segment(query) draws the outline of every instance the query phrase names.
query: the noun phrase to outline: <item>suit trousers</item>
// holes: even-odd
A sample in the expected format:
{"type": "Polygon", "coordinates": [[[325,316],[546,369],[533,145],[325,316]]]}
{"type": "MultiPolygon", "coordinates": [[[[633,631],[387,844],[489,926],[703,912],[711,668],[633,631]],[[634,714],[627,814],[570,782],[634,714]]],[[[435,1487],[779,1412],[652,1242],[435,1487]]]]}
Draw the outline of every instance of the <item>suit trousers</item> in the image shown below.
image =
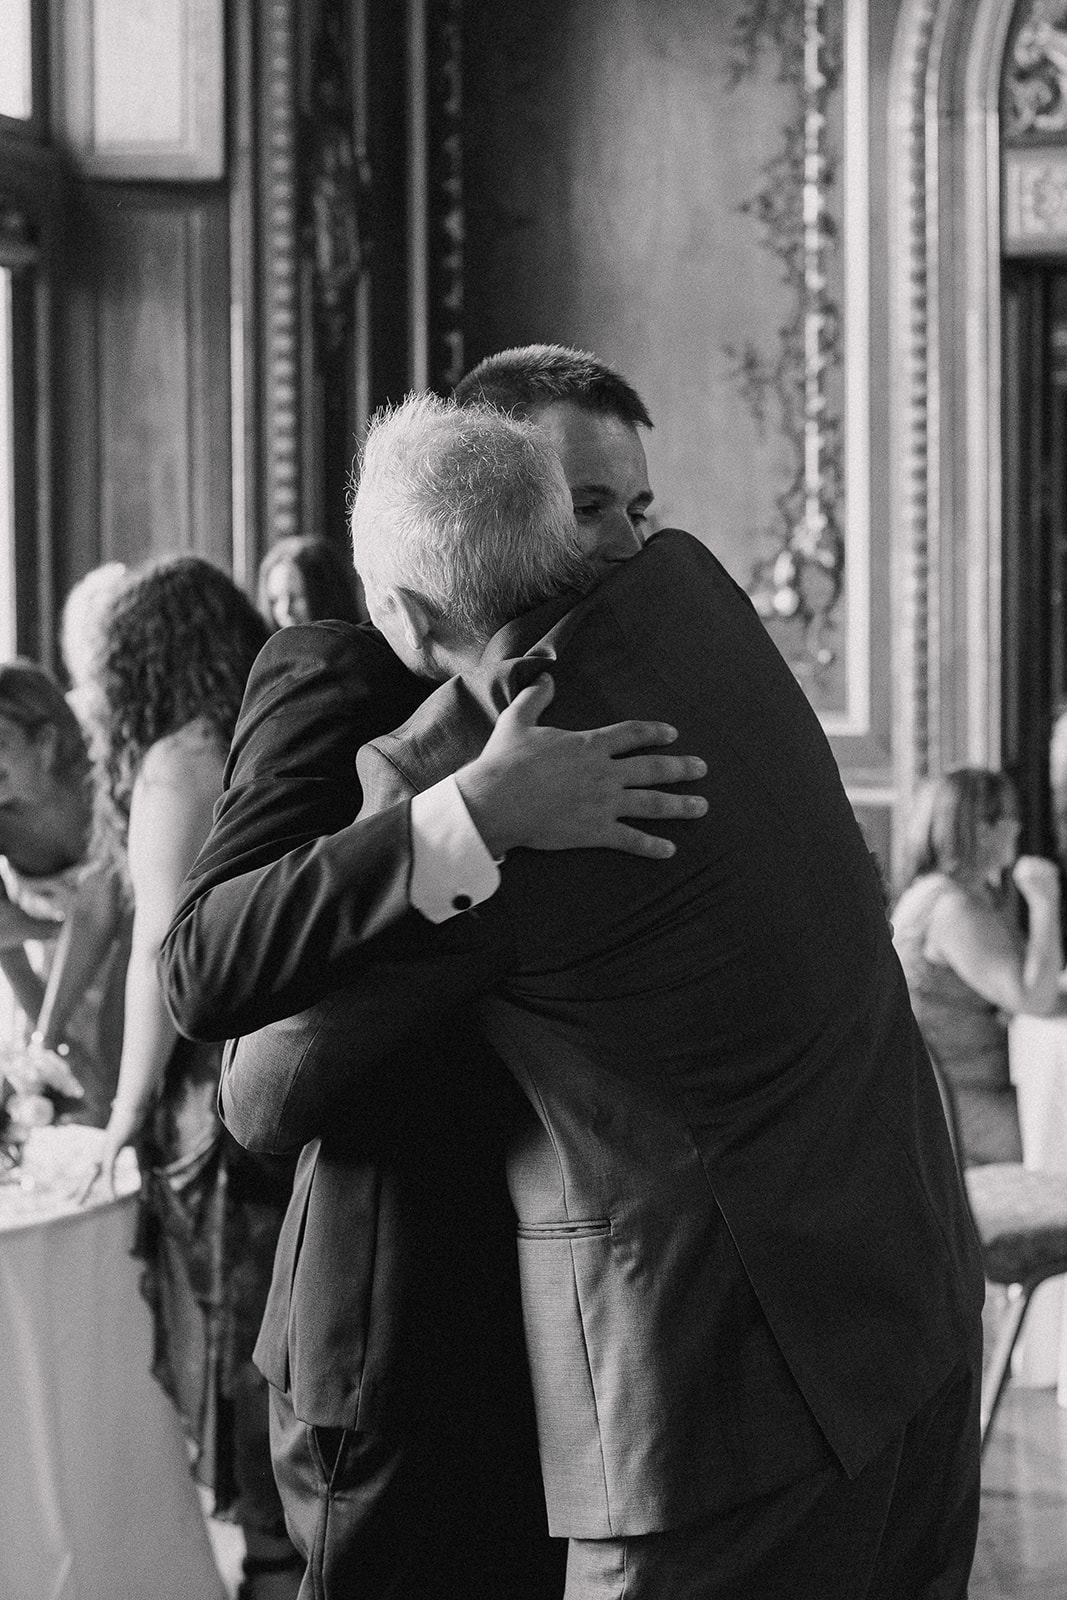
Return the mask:
{"type": "Polygon", "coordinates": [[[445,1417],[425,1416],[418,1429],[389,1436],[351,1429],[312,1427],[296,1418],[288,1397],[272,1387],[270,1427],[274,1468],[291,1537],[308,1564],[298,1600],[482,1600],[560,1600],[565,1582],[566,1543],[543,1532],[543,1498],[535,1492],[533,1516],[527,1507],[502,1507],[479,1474],[470,1440],[445,1417]]]}
{"type": "Polygon", "coordinates": [[[965,1600],[977,1533],[979,1505],[979,1420],[980,1372],[969,1366],[958,1368],[894,1439],[852,1481],[835,1465],[755,1501],[676,1529],[636,1537],[570,1541],[565,1600],[737,1600],[797,1600],[797,1596],[818,1596],[820,1600],[965,1600]]]}

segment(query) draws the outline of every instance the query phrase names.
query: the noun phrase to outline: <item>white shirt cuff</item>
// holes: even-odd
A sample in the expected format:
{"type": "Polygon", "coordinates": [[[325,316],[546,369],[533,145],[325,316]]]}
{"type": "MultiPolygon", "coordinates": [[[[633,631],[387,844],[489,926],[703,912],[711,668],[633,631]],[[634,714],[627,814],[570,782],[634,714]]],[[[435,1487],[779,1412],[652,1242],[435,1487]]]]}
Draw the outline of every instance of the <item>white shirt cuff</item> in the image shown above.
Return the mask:
{"type": "Polygon", "coordinates": [[[471,818],[454,777],[449,776],[411,800],[411,817],[413,862],[410,892],[411,904],[431,922],[440,923],[487,900],[500,885],[499,867],[487,850],[471,818]]]}

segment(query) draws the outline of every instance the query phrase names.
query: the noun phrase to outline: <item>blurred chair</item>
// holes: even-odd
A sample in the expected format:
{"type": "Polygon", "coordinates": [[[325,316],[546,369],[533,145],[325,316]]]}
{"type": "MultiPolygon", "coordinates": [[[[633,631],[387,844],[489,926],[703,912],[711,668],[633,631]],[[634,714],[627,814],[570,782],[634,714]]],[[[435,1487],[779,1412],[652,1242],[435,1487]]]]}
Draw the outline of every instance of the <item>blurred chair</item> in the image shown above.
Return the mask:
{"type": "Polygon", "coordinates": [[[1035,1289],[1047,1279],[1067,1273],[1067,1174],[1028,1169],[1020,1163],[1002,1163],[961,1168],[959,1130],[954,1090],[933,1052],[929,1051],[970,1209],[981,1245],[986,1281],[1007,1289],[1007,1302],[989,1359],[984,1364],[981,1403],[981,1439],[984,1450],[998,1405],[1009,1378],[1012,1357],[1035,1289]]]}

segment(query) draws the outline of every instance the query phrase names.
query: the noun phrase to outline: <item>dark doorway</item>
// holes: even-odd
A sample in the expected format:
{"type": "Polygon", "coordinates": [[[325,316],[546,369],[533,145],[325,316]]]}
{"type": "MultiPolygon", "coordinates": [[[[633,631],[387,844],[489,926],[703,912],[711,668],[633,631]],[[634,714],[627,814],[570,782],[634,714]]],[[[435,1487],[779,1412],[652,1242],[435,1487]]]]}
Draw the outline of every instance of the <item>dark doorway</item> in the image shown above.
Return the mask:
{"type": "Polygon", "coordinates": [[[1056,716],[1067,707],[1067,633],[1064,614],[1067,579],[1067,260],[1004,263],[1002,296],[1004,351],[1003,386],[1004,466],[1003,489],[1003,762],[1018,784],[1023,812],[1022,850],[1067,858],[1067,838],[1058,841],[1049,768],[1050,741],[1056,716]]]}

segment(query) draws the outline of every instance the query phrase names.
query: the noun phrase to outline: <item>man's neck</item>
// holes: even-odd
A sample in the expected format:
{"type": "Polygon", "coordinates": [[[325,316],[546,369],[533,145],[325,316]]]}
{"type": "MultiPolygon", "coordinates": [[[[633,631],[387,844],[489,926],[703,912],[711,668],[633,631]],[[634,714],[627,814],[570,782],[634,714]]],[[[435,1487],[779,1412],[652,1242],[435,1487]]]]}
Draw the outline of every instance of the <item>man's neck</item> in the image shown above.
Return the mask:
{"type": "Polygon", "coordinates": [[[473,672],[480,664],[485,652],[488,641],[466,641],[461,643],[444,644],[435,642],[431,648],[430,655],[431,676],[442,683],[455,676],[473,672]]]}

